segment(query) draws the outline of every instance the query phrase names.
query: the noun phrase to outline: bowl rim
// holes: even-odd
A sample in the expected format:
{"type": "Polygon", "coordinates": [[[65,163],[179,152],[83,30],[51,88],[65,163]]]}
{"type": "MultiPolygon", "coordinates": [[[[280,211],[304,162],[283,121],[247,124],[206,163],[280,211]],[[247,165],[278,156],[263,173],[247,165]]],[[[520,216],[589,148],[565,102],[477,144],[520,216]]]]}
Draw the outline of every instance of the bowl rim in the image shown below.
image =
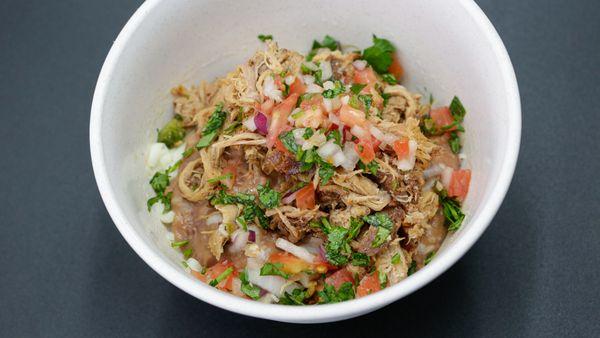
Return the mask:
{"type": "Polygon", "coordinates": [[[183,272],[167,262],[138,235],[127,219],[122,209],[118,204],[106,168],[103,145],[101,137],[102,123],[102,114],[110,80],[115,67],[129,39],[148,15],[162,0],[148,0],[139,7],[122,29],[110,50],[102,67],[93,96],[90,121],[90,148],[93,170],[101,197],[115,225],[130,246],[153,270],[183,291],[209,304],[237,313],[254,317],[286,322],[305,323],[314,323],[334,321],[354,317],[377,309],[408,295],[427,284],[440,275],[453,265],[467,252],[487,228],[500,206],[506,194],[513,176],[519,152],[521,133],[521,106],[518,86],[514,70],[507,51],[495,28],[477,4],[472,0],[460,0],[459,4],[466,11],[492,47],[506,87],[506,94],[508,101],[508,134],[506,140],[506,148],[497,183],[490,195],[488,203],[482,206],[478,218],[470,220],[471,227],[451,249],[445,251],[423,269],[396,285],[366,297],[335,304],[318,305],[318,311],[314,311],[316,305],[296,307],[273,304],[266,304],[237,297],[197,282],[183,272]]]}

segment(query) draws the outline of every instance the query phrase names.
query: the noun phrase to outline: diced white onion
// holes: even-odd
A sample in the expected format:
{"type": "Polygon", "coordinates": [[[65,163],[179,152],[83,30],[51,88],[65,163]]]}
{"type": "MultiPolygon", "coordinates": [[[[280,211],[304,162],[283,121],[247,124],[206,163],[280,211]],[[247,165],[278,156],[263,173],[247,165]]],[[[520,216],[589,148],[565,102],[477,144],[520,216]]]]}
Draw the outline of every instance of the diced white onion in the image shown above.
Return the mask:
{"type": "Polygon", "coordinates": [[[325,144],[318,148],[317,152],[320,157],[324,159],[327,159],[332,156],[337,152],[341,150],[341,149],[338,145],[334,143],[333,139],[329,140],[325,144]]]}
{"type": "Polygon", "coordinates": [[[330,61],[322,61],[319,66],[319,67],[321,70],[321,76],[322,80],[326,80],[330,79],[333,75],[332,69],[330,61]]]}
{"type": "Polygon", "coordinates": [[[154,143],[149,147],[148,152],[148,154],[146,163],[149,168],[155,168],[162,156],[166,153],[168,153],[168,149],[166,145],[163,143],[154,143]]]}
{"type": "Polygon", "coordinates": [[[202,271],[202,267],[200,263],[195,259],[190,257],[186,261],[187,264],[190,269],[197,272],[201,272],[202,271]]]}
{"type": "Polygon", "coordinates": [[[247,119],[242,122],[242,125],[250,131],[254,132],[257,128],[254,120],[254,116],[251,117],[247,119]]]}
{"type": "Polygon", "coordinates": [[[282,92],[277,87],[272,76],[267,76],[264,81],[263,88],[263,94],[268,97],[278,102],[282,101],[282,92]]]}
{"type": "Polygon", "coordinates": [[[260,269],[262,265],[258,259],[254,258],[248,258],[246,267],[247,275],[249,282],[260,287],[277,296],[280,296],[283,288],[287,282],[285,279],[279,276],[260,276],[260,269]]]}
{"type": "Polygon", "coordinates": [[[349,100],[350,99],[348,95],[343,96],[341,99],[340,98],[342,104],[348,104],[349,100]]]}
{"type": "Polygon", "coordinates": [[[330,112],[328,116],[328,119],[333,123],[339,126],[342,124],[341,121],[338,117],[338,116],[330,112]]]}
{"type": "Polygon", "coordinates": [[[341,165],[346,162],[346,158],[343,152],[342,151],[338,151],[332,156],[333,164],[336,167],[341,165]]]}
{"type": "Polygon", "coordinates": [[[366,68],[367,62],[364,60],[357,60],[352,63],[354,67],[358,70],[364,70],[366,68]]]}
{"type": "Polygon", "coordinates": [[[315,263],[315,256],[311,254],[308,250],[302,247],[296,245],[290,242],[283,238],[278,238],[275,243],[276,247],[289,253],[309,263],[315,263]]]}
{"type": "Polygon", "coordinates": [[[332,104],[332,110],[338,110],[341,106],[341,102],[339,97],[337,96],[332,99],[331,98],[332,104]]]}
{"type": "Polygon", "coordinates": [[[323,99],[323,104],[327,112],[331,112],[333,110],[333,106],[332,99],[324,98],[323,99]]]}
{"type": "Polygon", "coordinates": [[[168,230],[165,236],[167,240],[171,242],[175,240],[173,232],[169,231],[168,230]]]}
{"type": "Polygon", "coordinates": [[[324,134],[320,132],[315,132],[302,146],[302,150],[307,150],[313,147],[314,146],[318,147],[322,145],[327,142],[326,138],[325,134],[324,134]]]}
{"type": "Polygon", "coordinates": [[[164,153],[159,160],[159,163],[158,163],[161,168],[165,168],[170,167],[173,162],[173,157],[169,151],[168,151],[164,153]]]}
{"type": "Polygon", "coordinates": [[[296,80],[295,76],[290,76],[292,75],[288,76],[287,76],[284,81],[286,82],[284,83],[288,85],[292,85],[293,82],[294,84],[295,78],[296,80]]]}
{"type": "Polygon", "coordinates": [[[295,142],[299,145],[303,145],[306,141],[303,137],[303,136],[305,132],[305,128],[297,128],[292,131],[292,133],[295,139],[295,142]]]}
{"type": "Polygon", "coordinates": [[[378,140],[382,142],[386,141],[385,140],[385,134],[375,126],[371,125],[369,128],[369,132],[378,140]]]}
{"type": "Polygon", "coordinates": [[[308,241],[304,244],[301,246],[304,248],[312,254],[315,255],[319,255],[320,250],[320,246],[323,244],[323,240],[317,237],[310,237],[308,241]]]}
{"type": "Polygon", "coordinates": [[[248,241],[249,232],[238,229],[232,235],[231,241],[231,245],[229,247],[230,252],[235,253],[241,252],[245,247],[245,246],[248,241]]]}
{"type": "Polygon", "coordinates": [[[370,136],[368,131],[361,127],[357,125],[353,125],[350,131],[352,134],[360,139],[368,139],[369,137],[370,136]]]}
{"type": "Polygon", "coordinates": [[[453,173],[453,169],[450,167],[449,167],[442,164],[440,165],[443,166],[443,170],[441,174],[441,180],[444,187],[447,188],[449,187],[451,179],[453,173]]]}
{"type": "Polygon", "coordinates": [[[342,166],[345,170],[350,171],[354,169],[359,160],[359,156],[356,151],[353,142],[347,142],[344,144],[344,148],[343,152],[345,156],[346,159],[344,163],[342,163],[342,166]]]}
{"type": "Polygon", "coordinates": [[[397,166],[399,170],[407,171],[413,169],[416,159],[416,155],[417,145],[416,141],[412,140],[409,140],[409,153],[407,157],[397,162],[397,166]]]}
{"type": "Polygon", "coordinates": [[[423,177],[426,179],[440,175],[444,169],[441,165],[437,164],[434,164],[432,165],[423,171],[423,177]]]}
{"type": "Polygon", "coordinates": [[[310,75],[303,75],[302,77],[304,84],[309,85],[309,84],[313,84],[315,81],[315,80],[314,76],[310,75]]]}
{"type": "Polygon", "coordinates": [[[277,303],[279,302],[279,298],[269,292],[262,297],[257,300],[257,301],[262,303],[269,304],[277,303]]]}
{"type": "Polygon", "coordinates": [[[227,229],[227,225],[225,223],[221,223],[218,227],[217,230],[219,233],[225,237],[229,237],[229,233],[227,229]]]}
{"type": "Polygon", "coordinates": [[[162,223],[169,224],[173,222],[174,221],[175,213],[172,211],[168,211],[170,212],[164,213],[160,216],[160,220],[162,223]]]}
{"type": "Polygon", "coordinates": [[[212,214],[207,218],[206,223],[208,225],[218,224],[218,223],[222,222],[223,219],[221,214],[220,212],[216,212],[212,214]]]}
{"type": "Polygon", "coordinates": [[[323,92],[323,88],[318,85],[311,83],[312,84],[308,84],[307,87],[306,92],[309,93],[321,93],[323,92]]]}
{"type": "Polygon", "coordinates": [[[331,81],[327,81],[323,83],[323,88],[327,90],[330,89],[334,89],[335,87],[334,83],[331,81]]]}

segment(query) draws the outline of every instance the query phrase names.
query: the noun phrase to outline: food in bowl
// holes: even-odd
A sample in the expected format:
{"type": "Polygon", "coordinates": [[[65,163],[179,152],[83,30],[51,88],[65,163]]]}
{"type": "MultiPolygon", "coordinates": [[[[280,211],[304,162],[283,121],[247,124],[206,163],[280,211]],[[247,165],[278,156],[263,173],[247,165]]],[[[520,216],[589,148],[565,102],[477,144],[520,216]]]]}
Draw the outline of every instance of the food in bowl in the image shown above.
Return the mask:
{"type": "Polygon", "coordinates": [[[158,131],[157,142],[149,147],[147,164],[152,173],[150,183],[155,195],[148,200],[148,209],[172,228],[172,246],[182,251],[184,266],[198,279],[223,291],[263,302],[295,305],[338,302],[366,296],[399,282],[430,262],[449,231],[457,231],[465,217],[459,206],[468,193],[471,171],[461,167],[461,125],[467,111],[456,96],[448,106],[432,108],[432,96],[421,102],[423,94],[410,92],[399,83],[403,70],[389,40],[373,36],[373,45],[361,51],[349,49],[330,36],[315,42],[307,56],[279,47],[270,36],[260,35],[266,46],[223,78],[191,88],[180,86],[172,89],[175,117],[158,131]]]}

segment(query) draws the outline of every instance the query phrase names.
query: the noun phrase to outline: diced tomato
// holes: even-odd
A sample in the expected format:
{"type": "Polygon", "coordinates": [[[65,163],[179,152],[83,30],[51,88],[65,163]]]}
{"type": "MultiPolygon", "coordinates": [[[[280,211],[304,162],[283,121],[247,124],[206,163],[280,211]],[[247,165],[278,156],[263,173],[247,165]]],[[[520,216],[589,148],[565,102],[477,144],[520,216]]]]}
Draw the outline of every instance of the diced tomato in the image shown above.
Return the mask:
{"type": "Polygon", "coordinates": [[[366,164],[370,163],[375,157],[375,152],[372,143],[368,141],[362,140],[360,140],[358,144],[355,144],[355,149],[359,156],[362,162],[366,164]]]}
{"type": "MultiPolygon", "coordinates": [[[[441,128],[449,126],[455,121],[448,107],[441,107],[439,108],[433,109],[430,111],[430,115],[435,124],[437,128],[441,128]]],[[[449,131],[453,130],[457,127],[453,127],[447,130],[449,131]]]]}
{"type": "Polygon", "coordinates": [[[228,178],[222,181],[229,189],[232,189],[235,184],[237,173],[237,165],[235,164],[231,164],[224,168],[223,169],[223,174],[231,174],[231,178],[228,178]]]}
{"type": "Polygon", "coordinates": [[[312,266],[311,264],[301,259],[286,252],[274,252],[269,258],[269,262],[274,263],[282,263],[281,271],[291,274],[295,274],[306,270],[310,270],[312,266]]]}
{"type": "Polygon", "coordinates": [[[285,147],[279,138],[278,136],[275,140],[274,147],[279,151],[285,153],[290,153],[291,155],[291,152],[286,148],[285,147]]]}
{"type": "Polygon", "coordinates": [[[231,266],[234,270],[230,275],[218,284],[216,286],[218,289],[231,291],[233,288],[233,280],[237,273],[234,266],[230,261],[225,260],[217,263],[211,267],[207,269],[205,274],[202,274],[193,270],[192,269],[192,274],[202,281],[208,283],[216,278],[224,272],[231,266]]]}
{"type": "Polygon", "coordinates": [[[393,144],[393,148],[399,160],[401,160],[409,156],[410,150],[409,143],[409,139],[405,137],[401,138],[402,139],[396,140],[393,144]]]}
{"type": "Polygon", "coordinates": [[[359,70],[355,69],[353,79],[354,83],[360,84],[364,84],[367,86],[360,92],[364,94],[369,94],[371,89],[375,84],[377,82],[377,78],[372,68],[367,66],[364,70],[359,70]]]}
{"type": "Polygon", "coordinates": [[[352,275],[347,269],[343,268],[333,273],[327,277],[326,276],[325,283],[328,284],[332,285],[335,287],[336,291],[343,283],[348,282],[354,284],[354,279],[352,275]]]}
{"type": "Polygon", "coordinates": [[[361,280],[357,288],[357,297],[363,297],[378,291],[381,290],[381,287],[377,271],[369,275],[364,276],[361,280]]]}
{"type": "Polygon", "coordinates": [[[271,99],[267,99],[269,100],[265,100],[259,107],[258,110],[267,116],[270,116],[274,107],[275,102],[271,99]]]}
{"type": "Polygon", "coordinates": [[[398,57],[394,54],[393,56],[392,63],[388,69],[388,72],[392,74],[398,80],[400,80],[404,73],[404,70],[399,61],[398,57]]]}
{"type": "Polygon", "coordinates": [[[305,93],[306,91],[306,87],[298,77],[297,77],[293,83],[291,85],[289,89],[289,94],[296,94],[301,95],[305,93]]]}
{"type": "Polygon", "coordinates": [[[281,132],[286,126],[288,121],[288,116],[295,106],[298,99],[298,94],[291,94],[281,103],[273,108],[272,114],[267,136],[267,145],[270,149],[273,146],[277,138],[281,132]]]}
{"type": "Polygon", "coordinates": [[[315,206],[315,189],[312,183],[310,183],[304,187],[296,192],[296,204],[297,208],[302,209],[313,209],[315,206]]]}
{"type": "Polygon", "coordinates": [[[467,169],[461,169],[453,171],[450,181],[448,189],[448,195],[452,197],[456,197],[462,200],[465,198],[468,192],[470,183],[471,175],[471,170],[467,169]]]}
{"type": "Polygon", "coordinates": [[[366,117],[365,113],[359,110],[355,109],[345,103],[341,108],[339,113],[339,117],[342,122],[346,125],[350,127],[357,125],[364,127],[367,123],[366,117]]]}

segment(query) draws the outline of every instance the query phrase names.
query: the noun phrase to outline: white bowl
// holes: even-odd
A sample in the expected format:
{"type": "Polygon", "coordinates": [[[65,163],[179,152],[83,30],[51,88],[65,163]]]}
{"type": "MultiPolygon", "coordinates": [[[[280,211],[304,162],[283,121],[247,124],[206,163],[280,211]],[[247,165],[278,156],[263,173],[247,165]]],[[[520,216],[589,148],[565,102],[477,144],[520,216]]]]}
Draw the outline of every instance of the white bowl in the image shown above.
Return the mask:
{"type": "Polygon", "coordinates": [[[170,282],[191,295],[216,306],[245,315],[286,322],[311,323],[335,321],[367,313],[397,300],[422,287],[450,267],[472,246],[489,224],[501,204],[513,175],[520,143],[521,117],[518,87],[508,54],[494,28],[476,4],[471,0],[387,1],[286,1],[276,0],[254,1],[201,1],[149,0],[139,8],[120,33],[109,53],[98,79],[91,110],[90,137],[92,162],[99,190],[112,219],[125,239],[143,260],[170,282]],[[171,116],[170,88],[180,83],[191,84],[221,76],[248,58],[261,45],[256,36],[261,33],[272,34],[281,46],[306,53],[313,39],[329,34],[345,43],[365,47],[370,45],[372,33],[391,40],[397,47],[406,72],[405,85],[412,89],[427,87],[439,104],[448,104],[453,95],[458,95],[467,109],[465,143],[468,165],[473,171],[470,191],[464,208],[468,216],[461,229],[448,237],[433,261],[424,268],[396,285],[366,297],[337,304],[298,307],[264,304],[236,297],[199,282],[182,269],[180,255],[167,244],[165,227],[148,215],[144,205],[149,193],[143,155],[148,144],[154,141],[155,130],[171,116]]]}

